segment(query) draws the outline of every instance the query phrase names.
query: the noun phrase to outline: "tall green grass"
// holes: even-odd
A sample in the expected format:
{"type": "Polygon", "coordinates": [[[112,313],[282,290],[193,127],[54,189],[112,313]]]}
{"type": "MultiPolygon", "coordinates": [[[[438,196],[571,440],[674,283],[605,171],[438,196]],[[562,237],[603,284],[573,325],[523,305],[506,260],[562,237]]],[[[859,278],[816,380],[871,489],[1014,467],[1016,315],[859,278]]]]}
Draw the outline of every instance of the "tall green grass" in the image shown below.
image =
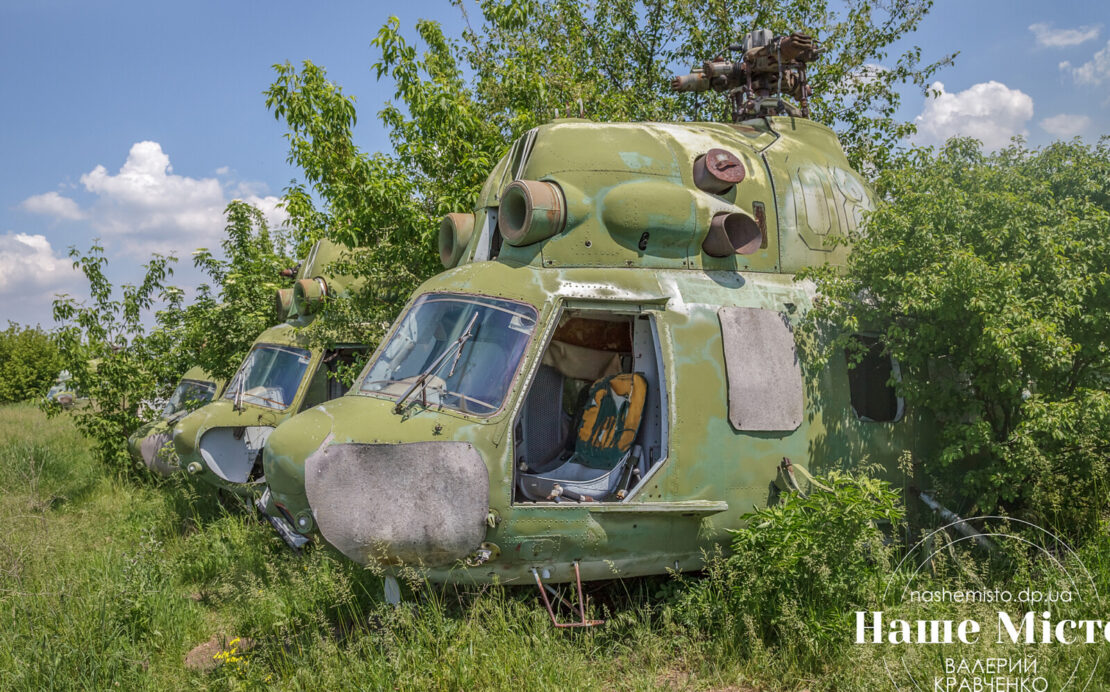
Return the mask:
{"type": "Polygon", "coordinates": [[[419,587],[399,609],[381,603],[381,579],[326,549],[309,550],[300,558],[286,549],[268,526],[234,507],[227,509],[204,491],[174,481],[139,484],[102,469],[64,415],[48,421],[31,405],[0,408],[0,546],[0,689],[228,689],[270,686],[274,688],[453,689],[533,687],[539,689],[653,688],[692,679],[694,687],[744,684],[741,670],[705,659],[697,642],[676,625],[668,606],[649,606],[651,593],[616,590],[610,626],[595,631],[567,633],[552,628],[533,591],[496,588],[466,592],[447,587],[419,587]],[[185,657],[194,647],[215,638],[224,664],[204,673],[185,668],[185,657]]]}
{"type": "MultiPolygon", "coordinates": [[[[751,544],[738,556],[716,558],[705,576],[632,580],[589,587],[591,608],[607,625],[582,632],[553,629],[533,590],[522,588],[465,589],[416,584],[399,608],[382,604],[380,579],[325,548],[294,555],[254,516],[177,480],[137,483],[101,468],[65,416],[48,420],[30,405],[0,409],[0,690],[77,689],[661,689],[802,690],[889,689],[879,649],[851,647],[843,637],[851,613],[839,600],[868,601],[888,549],[873,531],[865,495],[847,512],[827,505],[792,514],[788,507],[769,511],[741,540],[751,544]],[[188,652],[208,641],[208,671],[185,667],[188,652]]],[[[1084,549],[1089,565],[1110,588],[1110,538],[1104,536],[1084,549]]]]}

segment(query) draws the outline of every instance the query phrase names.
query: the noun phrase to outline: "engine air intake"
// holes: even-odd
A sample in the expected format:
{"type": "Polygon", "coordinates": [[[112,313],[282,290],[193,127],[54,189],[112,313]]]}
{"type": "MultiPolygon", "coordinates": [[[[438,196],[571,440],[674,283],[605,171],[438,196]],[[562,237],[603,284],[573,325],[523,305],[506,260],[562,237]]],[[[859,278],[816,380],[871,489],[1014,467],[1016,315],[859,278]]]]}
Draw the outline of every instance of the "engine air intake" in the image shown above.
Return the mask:
{"type": "Polygon", "coordinates": [[[515,246],[526,246],[553,236],[561,232],[566,224],[566,202],[563,192],[557,184],[543,181],[516,180],[507,187],[500,203],[498,223],[501,234],[507,244],[515,246]]]}
{"type": "Polygon", "coordinates": [[[471,238],[475,222],[475,215],[471,213],[450,213],[445,216],[441,222],[439,232],[439,252],[441,261],[444,267],[449,269],[455,267],[461,259],[471,238]]]}
{"type": "Polygon", "coordinates": [[[695,185],[701,190],[715,194],[723,194],[744,179],[747,172],[743,163],[734,153],[718,148],[714,148],[695,159],[693,169],[693,177],[695,185]]]}
{"type": "Polygon", "coordinates": [[[302,279],[297,281],[294,286],[294,304],[299,315],[306,315],[315,312],[322,304],[328,293],[326,281],[319,277],[309,279],[302,279]]]}
{"type": "Polygon", "coordinates": [[[275,293],[275,297],[274,304],[276,321],[280,323],[288,319],[293,304],[294,294],[294,290],[290,288],[278,289],[275,293]]]}

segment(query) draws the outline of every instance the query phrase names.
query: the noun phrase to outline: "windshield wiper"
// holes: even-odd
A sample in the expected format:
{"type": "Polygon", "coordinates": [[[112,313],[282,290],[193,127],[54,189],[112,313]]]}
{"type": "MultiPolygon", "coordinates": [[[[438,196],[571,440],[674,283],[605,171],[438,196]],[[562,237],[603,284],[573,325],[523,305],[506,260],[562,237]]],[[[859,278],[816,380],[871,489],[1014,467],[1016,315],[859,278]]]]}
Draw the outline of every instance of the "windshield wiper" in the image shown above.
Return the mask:
{"type": "Polygon", "coordinates": [[[243,411],[242,401],[244,382],[245,378],[240,376],[236,385],[235,393],[233,399],[233,410],[238,411],[243,411]]]}
{"type": "Polygon", "coordinates": [[[233,399],[233,410],[241,412],[245,410],[243,403],[243,398],[245,394],[245,383],[250,369],[249,364],[244,364],[237,376],[237,380],[234,398],[233,399]]]}
{"type": "MultiPolygon", "coordinates": [[[[413,392],[422,386],[426,386],[427,379],[436,372],[453,352],[460,354],[463,346],[472,337],[472,330],[478,315],[476,310],[463,333],[437,357],[433,363],[428,367],[398,399],[393,409],[395,413],[402,413],[402,405],[413,392]]],[[[458,361],[457,355],[455,361],[452,365],[452,374],[458,361]]]]}

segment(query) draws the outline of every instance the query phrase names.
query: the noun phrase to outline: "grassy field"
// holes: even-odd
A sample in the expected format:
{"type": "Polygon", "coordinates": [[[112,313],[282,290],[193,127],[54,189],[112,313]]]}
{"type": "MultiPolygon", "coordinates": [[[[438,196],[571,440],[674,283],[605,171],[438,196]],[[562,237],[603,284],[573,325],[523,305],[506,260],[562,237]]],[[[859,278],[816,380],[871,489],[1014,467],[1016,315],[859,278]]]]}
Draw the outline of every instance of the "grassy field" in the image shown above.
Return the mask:
{"type": "Polygon", "coordinates": [[[663,583],[632,583],[622,603],[611,603],[610,626],[586,632],[556,632],[532,591],[493,589],[471,595],[432,589],[413,595],[398,609],[380,603],[380,579],[327,550],[310,550],[303,558],[294,555],[253,515],[174,483],[139,484],[104,473],[65,416],[48,420],[31,405],[0,408],[0,575],[0,689],[110,688],[141,689],[272,687],[399,689],[525,688],[546,689],[691,687],[744,689],[753,682],[675,624],[666,608],[642,607],[663,583]],[[185,666],[188,653],[208,642],[194,656],[207,671],[185,666]]]}
{"type": "Polygon", "coordinates": [[[740,641],[732,631],[690,624],[682,586],[672,579],[634,580],[600,587],[590,603],[609,624],[583,632],[552,629],[533,590],[492,588],[464,593],[439,587],[417,587],[399,608],[381,604],[379,578],[323,548],[296,557],[254,515],[175,482],[141,483],[105,472],[64,415],[49,421],[31,405],[0,408],[0,623],[0,689],[393,689],[659,689],[800,690],[889,689],[877,649],[830,648],[826,657],[802,656],[789,646],[763,646],[757,638],[740,641]]]}

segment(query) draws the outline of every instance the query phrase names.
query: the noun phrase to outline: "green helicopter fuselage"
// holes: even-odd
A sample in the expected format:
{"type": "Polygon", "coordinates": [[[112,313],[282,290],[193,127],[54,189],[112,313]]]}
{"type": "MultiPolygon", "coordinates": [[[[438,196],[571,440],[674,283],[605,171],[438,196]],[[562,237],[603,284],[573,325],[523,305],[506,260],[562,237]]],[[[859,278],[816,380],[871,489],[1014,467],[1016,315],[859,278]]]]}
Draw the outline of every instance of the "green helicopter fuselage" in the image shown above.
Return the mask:
{"type": "Polygon", "coordinates": [[[328,274],[329,266],[341,257],[346,248],[328,241],[318,241],[297,272],[295,287],[288,295],[277,293],[278,314],[289,308],[293,316],[258,335],[244,360],[220,397],[182,418],[173,428],[173,443],[181,468],[199,481],[244,496],[256,495],[264,486],[261,452],[265,441],[277,426],[299,412],[340,395],[346,390],[338,376],[338,368],[356,359],[366,349],[358,344],[339,344],[324,348],[312,343],[304,330],[316,319],[318,307],[329,296],[341,295],[358,287],[358,279],[328,274]]]}
{"type": "Polygon", "coordinates": [[[159,418],[142,426],[128,438],[128,449],[134,460],[147,466],[151,471],[165,477],[180,470],[179,460],[170,443],[174,426],[192,410],[221,395],[224,382],[214,378],[202,368],[194,366],[185,373],[169,400],[161,410],[159,418]]]}
{"type": "Polygon", "coordinates": [[[825,470],[872,463],[894,471],[900,453],[929,445],[929,429],[893,392],[898,366],[864,333],[865,359],[851,372],[842,353],[821,369],[808,361],[794,330],[814,299],[812,283],[794,280],[802,267],[843,263],[849,249],[839,239],[857,228],[872,199],[870,189],[848,163],[832,131],[808,120],[775,116],[738,124],[602,124],[559,120],[522,136],[490,175],[473,216],[445,223],[440,255],[456,265],[420,286],[348,394],[292,417],[266,439],[262,463],[273,500],[304,534],[316,533],[356,562],[422,566],[434,581],[531,582],[534,570],[550,581],[592,579],[654,574],[700,568],[707,550],[726,541],[745,515],[798,485],[793,468],[825,470]]]}

